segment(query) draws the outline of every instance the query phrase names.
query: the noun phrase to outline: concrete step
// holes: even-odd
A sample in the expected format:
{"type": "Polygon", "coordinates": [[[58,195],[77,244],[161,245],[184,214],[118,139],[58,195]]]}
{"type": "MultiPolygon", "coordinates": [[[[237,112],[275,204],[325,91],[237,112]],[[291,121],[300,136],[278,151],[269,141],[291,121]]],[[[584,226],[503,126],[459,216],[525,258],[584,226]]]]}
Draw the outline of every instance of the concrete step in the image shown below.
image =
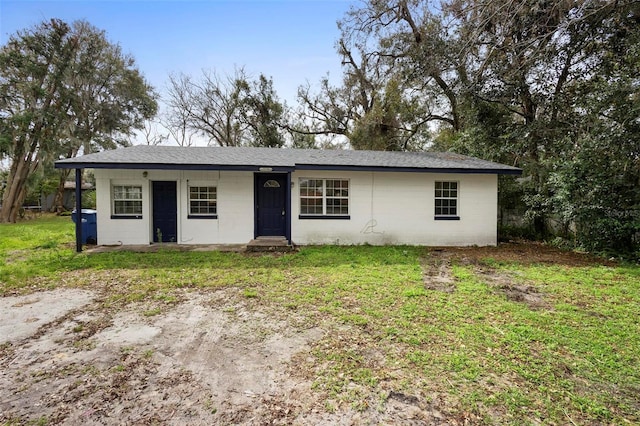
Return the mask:
{"type": "Polygon", "coordinates": [[[246,250],[250,252],[285,252],[293,250],[293,246],[289,243],[285,237],[259,237],[252,240],[246,245],[246,250]]]}

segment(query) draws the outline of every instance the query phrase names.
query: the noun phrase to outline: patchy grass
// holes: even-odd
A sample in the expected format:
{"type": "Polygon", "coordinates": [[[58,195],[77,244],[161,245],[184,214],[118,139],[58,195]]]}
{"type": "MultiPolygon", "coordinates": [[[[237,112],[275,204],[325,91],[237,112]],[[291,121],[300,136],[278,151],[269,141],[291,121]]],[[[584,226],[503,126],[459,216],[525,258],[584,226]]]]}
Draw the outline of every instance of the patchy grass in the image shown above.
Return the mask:
{"type": "MultiPolygon", "coordinates": [[[[529,251],[521,259],[507,251],[514,248],[451,250],[450,271],[454,284],[452,293],[425,287],[423,266],[433,253],[428,249],[412,247],[309,247],[292,254],[253,256],[236,253],[163,251],[156,253],[115,252],[77,255],[73,251],[73,225],[68,218],[50,218],[14,225],[0,225],[0,292],[7,294],[61,286],[103,289],[107,294],[105,301],[115,306],[136,302],[150,304],[143,316],[159,315],[166,304],[179,303],[184,290],[206,291],[224,287],[237,287],[247,304],[259,304],[286,321],[300,320],[327,330],[326,337],[315,344],[310,353],[299,356],[294,373],[308,376],[314,391],[325,395],[327,410],[376,408],[393,394],[424,405],[439,398],[441,410],[448,416],[489,424],[619,424],[640,422],[640,316],[640,267],[633,265],[602,265],[585,258],[569,263],[542,248],[539,264],[529,251]],[[494,282],[498,279],[512,287],[526,286],[545,300],[535,307],[507,296],[494,282]]],[[[84,333],[83,326],[73,332],[84,333]]]]}

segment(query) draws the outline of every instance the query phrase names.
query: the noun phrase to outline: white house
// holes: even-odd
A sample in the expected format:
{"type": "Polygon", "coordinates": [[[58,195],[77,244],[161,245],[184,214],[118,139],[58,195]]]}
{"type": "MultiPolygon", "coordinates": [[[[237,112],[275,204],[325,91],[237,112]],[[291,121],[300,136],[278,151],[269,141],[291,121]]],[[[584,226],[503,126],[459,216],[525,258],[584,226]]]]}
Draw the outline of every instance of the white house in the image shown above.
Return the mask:
{"type": "Polygon", "coordinates": [[[98,244],[146,244],[161,241],[183,244],[243,244],[261,236],[280,236],[296,244],[402,244],[440,246],[495,245],[497,241],[497,175],[502,174],[520,175],[521,169],[452,153],[277,149],[273,148],[134,146],[57,161],[55,167],[76,169],[77,180],[83,168],[93,168],[96,180],[98,244]]]}

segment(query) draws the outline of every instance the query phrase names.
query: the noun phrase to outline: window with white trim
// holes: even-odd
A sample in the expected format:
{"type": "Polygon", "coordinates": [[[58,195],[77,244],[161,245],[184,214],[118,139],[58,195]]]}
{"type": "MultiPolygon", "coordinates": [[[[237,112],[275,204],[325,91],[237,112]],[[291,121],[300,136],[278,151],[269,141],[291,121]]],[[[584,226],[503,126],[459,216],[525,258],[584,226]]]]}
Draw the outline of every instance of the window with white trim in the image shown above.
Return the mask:
{"type": "Polygon", "coordinates": [[[458,181],[435,181],[435,214],[436,218],[458,218],[458,181]]]}
{"type": "Polygon", "coordinates": [[[138,216],[142,214],[142,186],[136,185],[112,185],[112,211],[114,216],[138,216]]]}
{"type": "Polygon", "coordinates": [[[310,216],[345,217],[349,215],[349,180],[345,179],[312,179],[302,178],[299,180],[300,202],[300,216],[310,216]]]}
{"type": "Polygon", "coordinates": [[[213,216],[217,215],[217,188],[214,186],[189,186],[189,216],[213,216]]]}

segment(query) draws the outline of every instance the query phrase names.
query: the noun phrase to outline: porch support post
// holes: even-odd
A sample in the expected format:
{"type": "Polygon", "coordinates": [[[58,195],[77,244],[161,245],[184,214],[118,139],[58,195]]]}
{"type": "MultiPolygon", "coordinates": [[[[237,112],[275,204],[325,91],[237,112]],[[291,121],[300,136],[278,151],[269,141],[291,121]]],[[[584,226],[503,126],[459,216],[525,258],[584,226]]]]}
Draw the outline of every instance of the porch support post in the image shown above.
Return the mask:
{"type": "Polygon", "coordinates": [[[285,201],[286,214],[285,231],[285,236],[289,244],[292,244],[291,232],[291,228],[292,218],[293,212],[291,211],[292,203],[293,190],[292,185],[292,171],[288,171],[286,177],[286,188],[287,186],[285,201]]]}
{"type": "Polygon", "coordinates": [[[82,188],[82,169],[76,167],[75,172],[75,195],[76,201],[75,205],[76,215],[75,227],[76,239],[76,252],[80,253],[82,250],[82,188]]]}

